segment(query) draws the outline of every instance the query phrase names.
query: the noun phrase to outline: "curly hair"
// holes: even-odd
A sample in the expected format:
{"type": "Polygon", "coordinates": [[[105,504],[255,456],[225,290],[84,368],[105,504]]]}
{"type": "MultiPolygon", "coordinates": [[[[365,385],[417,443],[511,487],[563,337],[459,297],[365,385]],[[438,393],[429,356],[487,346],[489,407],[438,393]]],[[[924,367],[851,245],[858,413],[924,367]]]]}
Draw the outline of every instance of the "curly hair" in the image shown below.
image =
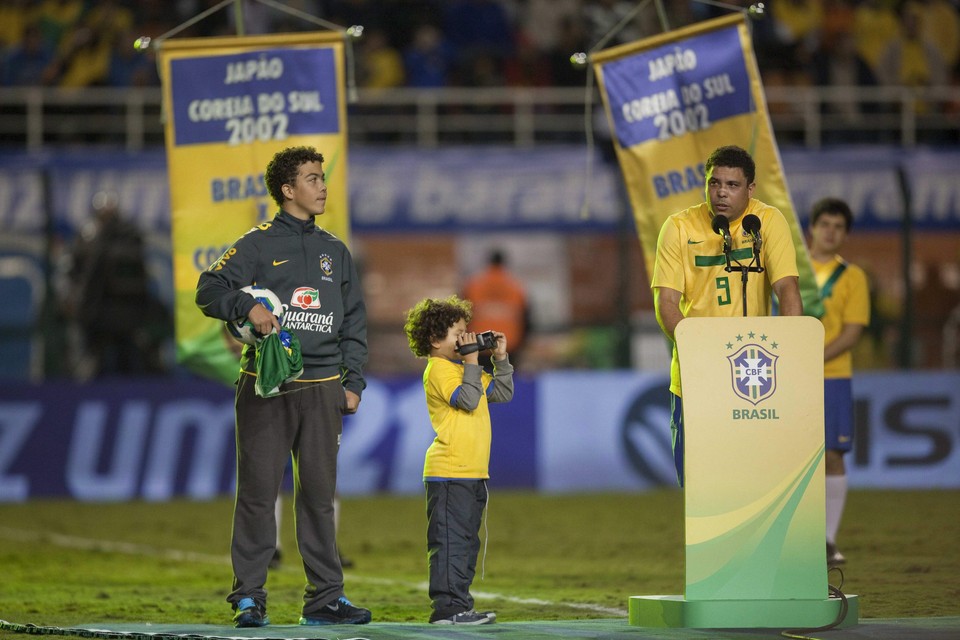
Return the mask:
{"type": "Polygon", "coordinates": [[[461,319],[468,323],[472,317],[472,303],[455,295],[442,299],[433,299],[429,298],[422,300],[407,312],[404,328],[411,351],[418,357],[429,357],[433,341],[443,340],[452,326],[461,319]]]}
{"type": "Polygon", "coordinates": [[[737,146],[731,145],[720,147],[714,150],[705,163],[705,172],[710,174],[710,170],[714,167],[741,168],[748,184],[752,184],[755,179],[756,169],[754,160],[747,151],[737,146]]]}
{"type": "Polygon", "coordinates": [[[283,206],[284,198],[281,188],[284,184],[295,184],[300,167],[304,164],[310,162],[317,162],[322,164],[324,160],[323,155],[314,148],[305,146],[298,146],[284,149],[276,153],[267,166],[264,176],[264,180],[269,194],[277,204],[283,206]]]}

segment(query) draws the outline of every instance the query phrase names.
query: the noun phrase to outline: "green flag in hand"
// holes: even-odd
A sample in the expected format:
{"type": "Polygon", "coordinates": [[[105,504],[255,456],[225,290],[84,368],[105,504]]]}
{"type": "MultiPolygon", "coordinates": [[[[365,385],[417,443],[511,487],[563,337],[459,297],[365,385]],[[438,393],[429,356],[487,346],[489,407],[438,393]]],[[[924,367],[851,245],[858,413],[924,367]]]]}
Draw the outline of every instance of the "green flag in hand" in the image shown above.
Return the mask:
{"type": "Polygon", "coordinates": [[[279,333],[271,333],[260,341],[256,347],[256,364],[258,373],[255,386],[256,395],[265,398],[273,397],[280,394],[280,387],[283,383],[293,381],[303,373],[303,364],[300,343],[295,334],[282,329],[279,333]]]}

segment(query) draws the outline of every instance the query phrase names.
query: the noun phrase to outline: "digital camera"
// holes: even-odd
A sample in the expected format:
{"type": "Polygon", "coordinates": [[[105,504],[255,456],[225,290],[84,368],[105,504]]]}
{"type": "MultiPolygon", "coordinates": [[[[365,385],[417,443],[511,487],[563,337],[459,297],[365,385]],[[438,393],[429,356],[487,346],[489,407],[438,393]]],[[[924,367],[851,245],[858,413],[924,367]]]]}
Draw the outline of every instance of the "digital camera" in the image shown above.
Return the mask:
{"type": "Polygon", "coordinates": [[[496,348],[497,343],[497,339],[493,332],[489,330],[476,334],[477,344],[468,344],[456,347],[456,351],[462,355],[464,355],[478,351],[482,351],[496,348]]]}

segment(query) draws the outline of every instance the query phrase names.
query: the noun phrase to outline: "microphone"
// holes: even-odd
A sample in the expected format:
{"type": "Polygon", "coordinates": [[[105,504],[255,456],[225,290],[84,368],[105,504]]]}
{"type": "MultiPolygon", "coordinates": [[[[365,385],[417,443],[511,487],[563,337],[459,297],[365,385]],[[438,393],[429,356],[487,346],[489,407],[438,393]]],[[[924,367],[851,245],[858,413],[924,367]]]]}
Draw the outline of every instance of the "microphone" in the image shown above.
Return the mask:
{"type": "Polygon", "coordinates": [[[761,223],[759,218],[753,214],[749,214],[743,217],[742,225],[743,229],[752,236],[754,243],[754,249],[755,253],[759,254],[762,244],[762,239],[760,232],[761,223]]]}
{"type": "Polygon", "coordinates": [[[730,251],[732,244],[729,228],[729,221],[727,217],[722,215],[715,215],[712,220],[711,225],[714,232],[723,237],[723,249],[724,253],[728,253],[730,251]]]}

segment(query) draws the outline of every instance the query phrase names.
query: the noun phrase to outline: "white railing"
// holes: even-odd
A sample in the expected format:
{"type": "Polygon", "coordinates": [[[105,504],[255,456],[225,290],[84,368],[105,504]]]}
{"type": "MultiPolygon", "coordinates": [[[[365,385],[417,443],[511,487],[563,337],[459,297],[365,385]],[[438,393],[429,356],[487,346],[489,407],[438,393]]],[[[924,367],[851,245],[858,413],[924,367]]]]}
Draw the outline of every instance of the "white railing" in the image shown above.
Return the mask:
{"type": "MultiPolygon", "coordinates": [[[[455,88],[428,90],[403,88],[383,91],[359,90],[357,102],[348,105],[350,137],[353,143],[400,143],[429,147],[461,142],[510,144],[524,146],[554,142],[575,142],[585,140],[584,88],[455,88]]],[[[957,143],[960,129],[960,87],[948,87],[918,91],[895,87],[768,87],[765,92],[777,140],[814,148],[854,133],[864,134],[866,140],[911,147],[921,143],[957,143]],[[835,110],[853,99],[859,103],[862,111],[853,119],[835,110]]],[[[80,90],[8,87],[0,90],[0,147],[38,150],[47,145],[80,144],[115,144],[133,150],[161,146],[164,140],[160,88],[91,88],[80,90]]],[[[592,91],[592,106],[599,108],[598,96],[592,91]]]]}

